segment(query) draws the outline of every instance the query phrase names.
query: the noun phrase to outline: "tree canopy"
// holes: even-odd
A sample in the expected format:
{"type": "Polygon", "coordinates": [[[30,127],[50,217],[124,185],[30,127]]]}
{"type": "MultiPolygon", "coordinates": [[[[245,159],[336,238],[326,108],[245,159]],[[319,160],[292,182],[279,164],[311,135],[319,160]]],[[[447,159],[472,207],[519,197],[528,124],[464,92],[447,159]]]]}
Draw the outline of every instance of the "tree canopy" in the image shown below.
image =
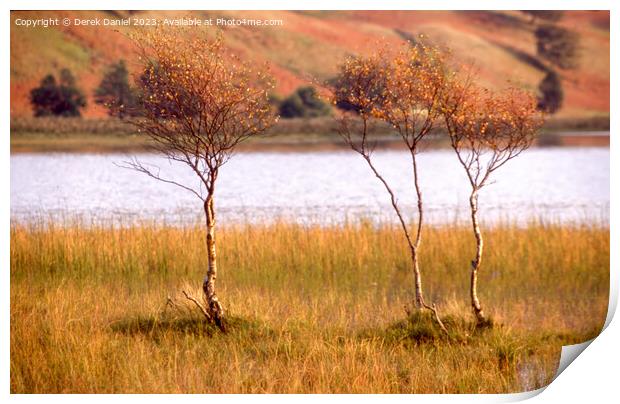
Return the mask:
{"type": "Polygon", "coordinates": [[[59,80],[56,80],[55,75],[49,74],[42,79],[39,86],[31,90],[30,95],[30,101],[33,108],[34,115],[37,117],[50,116],[73,117],[77,117],[81,115],[80,110],[86,106],[86,100],[84,95],[81,90],[77,87],[76,81],[71,71],[65,68],[61,70],[59,80]]]}
{"type": "Polygon", "coordinates": [[[315,88],[311,86],[299,87],[295,92],[281,102],[279,109],[280,115],[284,118],[289,118],[302,117],[306,118],[311,117],[325,116],[330,114],[331,110],[329,105],[320,99],[315,88]]]}
{"type": "Polygon", "coordinates": [[[554,65],[563,69],[569,69],[577,67],[578,63],[579,35],[573,31],[551,24],[546,24],[537,28],[535,32],[537,43],[537,51],[538,55],[554,65]]]}
{"type": "Polygon", "coordinates": [[[95,91],[95,102],[106,106],[110,116],[117,116],[122,119],[125,115],[135,115],[138,113],[137,106],[137,96],[134,89],[132,89],[129,83],[129,74],[124,60],[120,60],[116,63],[111,65],[105,73],[98,87],[95,91]]]}

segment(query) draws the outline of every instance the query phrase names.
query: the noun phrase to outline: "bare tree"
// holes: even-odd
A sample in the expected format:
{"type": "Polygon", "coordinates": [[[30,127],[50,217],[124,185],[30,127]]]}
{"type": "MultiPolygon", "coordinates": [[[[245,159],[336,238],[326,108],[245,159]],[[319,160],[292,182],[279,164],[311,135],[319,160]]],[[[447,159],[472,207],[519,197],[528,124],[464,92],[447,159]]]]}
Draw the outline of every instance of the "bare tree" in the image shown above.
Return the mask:
{"type": "Polygon", "coordinates": [[[134,36],[143,71],[137,83],[142,94],[141,105],[145,115],[132,121],[139,129],[151,139],[154,149],[169,159],[186,165],[197,177],[197,184],[183,184],[161,175],[159,168],[146,165],[135,159],[128,163],[130,167],[155,179],[178,186],[192,193],[201,200],[205,216],[207,256],[208,265],[203,285],[206,307],[186,293],[186,297],[198,305],[206,318],[225,332],[223,308],[216,294],[216,281],[218,273],[216,250],[216,216],[214,200],[219,170],[231,157],[236,146],[243,141],[264,132],[277,119],[272,116],[268,95],[274,84],[265,67],[253,67],[226,51],[221,33],[213,38],[201,31],[195,30],[190,33],[180,29],[159,28],[140,32],[134,36]]]}
{"type": "Polygon", "coordinates": [[[443,328],[435,307],[427,304],[424,297],[421,273],[419,266],[419,249],[422,238],[423,212],[423,201],[419,178],[417,156],[420,150],[420,143],[433,129],[442,117],[442,99],[447,81],[447,75],[443,53],[437,48],[418,43],[414,45],[408,44],[391,57],[384,49],[369,57],[350,56],[340,68],[340,73],[332,88],[333,104],[347,106],[348,113],[343,113],[340,120],[341,126],[340,134],[349,146],[363,157],[374,174],[383,185],[390,197],[391,204],[398,218],[408,245],[412,263],[415,293],[415,307],[419,309],[429,309],[433,311],[437,320],[443,328]],[[378,119],[391,125],[400,136],[411,157],[413,186],[417,197],[417,218],[415,229],[410,229],[393,190],[385,178],[378,170],[372,158],[375,144],[369,139],[370,126],[378,119]],[[361,121],[361,130],[354,130],[350,124],[350,113],[356,113],[361,121]]]}
{"type": "Polygon", "coordinates": [[[445,122],[453,149],[468,178],[471,188],[469,199],[472,227],[476,242],[475,258],[471,261],[470,280],[470,293],[471,305],[479,325],[485,325],[491,322],[484,312],[478,296],[478,275],[482,262],[484,242],[478,216],[478,199],[480,190],[489,183],[490,177],[495,171],[512,159],[518,156],[531,145],[543,122],[542,116],[537,110],[537,102],[534,96],[524,91],[511,88],[502,93],[493,94],[472,84],[469,77],[459,82],[455,80],[445,98],[444,110],[445,122]]]}

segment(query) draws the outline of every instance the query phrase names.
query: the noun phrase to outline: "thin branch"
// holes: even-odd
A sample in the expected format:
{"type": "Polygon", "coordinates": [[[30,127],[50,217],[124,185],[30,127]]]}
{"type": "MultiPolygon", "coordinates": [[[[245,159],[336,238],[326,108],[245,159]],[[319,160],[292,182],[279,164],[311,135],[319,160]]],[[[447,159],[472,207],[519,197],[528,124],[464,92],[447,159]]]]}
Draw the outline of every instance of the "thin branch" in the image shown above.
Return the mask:
{"type": "Polygon", "coordinates": [[[430,306],[424,303],[424,307],[432,312],[437,323],[444,333],[449,336],[448,330],[447,329],[441,320],[439,314],[438,315],[438,310],[435,303],[434,303],[430,306]]]}
{"type": "Polygon", "coordinates": [[[184,290],[182,292],[186,298],[194,303],[200,310],[206,318],[207,320],[211,321],[211,316],[200,302],[184,290]]]}
{"type": "Polygon", "coordinates": [[[153,172],[144,166],[143,164],[136,160],[132,161],[127,161],[123,162],[127,165],[113,163],[120,168],[131,169],[145,174],[152,178],[162,182],[175,185],[192,193],[204,202],[204,197],[199,193],[195,190],[189,187],[177,182],[173,180],[162,178],[159,173],[161,168],[157,167],[154,168],[157,168],[157,172],[153,172]]]}
{"type": "Polygon", "coordinates": [[[168,296],[166,301],[165,308],[170,307],[173,309],[175,309],[180,312],[182,311],[181,308],[182,310],[181,306],[178,305],[171,296],[168,296]]]}

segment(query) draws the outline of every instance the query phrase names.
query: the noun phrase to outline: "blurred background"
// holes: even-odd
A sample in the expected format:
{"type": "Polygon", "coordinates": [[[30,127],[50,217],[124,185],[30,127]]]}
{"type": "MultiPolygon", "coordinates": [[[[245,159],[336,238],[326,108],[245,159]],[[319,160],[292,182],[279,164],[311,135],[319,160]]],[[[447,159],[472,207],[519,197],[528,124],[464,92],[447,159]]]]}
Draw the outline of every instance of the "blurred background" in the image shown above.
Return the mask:
{"type": "MultiPolygon", "coordinates": [[[[609,120],[610,44],[608,11],[129,11],[20,11],[11,13],[11,210],[13,219],[57,215],[75,215],[117,220],[170,218],[176,215],[192,221],[201,211],[192,196],[118,166],[132,154],[145,152],[148,140],[127,123],[128,115],[107,109],[109,101],[131,106],[138,98],[134,80],[141,74],[128,33],[133,27],[76,26],[25,27],[14,24],[17,19],[179,19],[250,19],[280,21],[272,26],[219,26],[231,51],[256,63],[269,62],[277,83],[270,97],[274,110],[282,118],[266,135],[239,148],[243,152],[224,167],[219,201],[221,214],[230,220],[262,222],[279,218],[336,223],[363,217],[391,221],[394,217],[380,184],[368,172],[362,160],[343,145],[336,132],[334,116],[339,110],[322,100],[320,84],[334,78],[346,55],[372,53],[382,42],[391,46],[423,40],[450,48],[456,62],[475,64],[481,83],[495,90],[509,85],[523,87],[537,94],[539,109],[548,113],[548,120],[537,142],[538,146],[498,173],[497,183],[485,193],[485,217],[495,220],[607,221],[609,205],[609,120]]],[[[421,157],[430,220],[442,223],[466,218],[467,183],[446,142],[434,140],[421,157]]],[[[381,168],[394,183],[407,212],[414,204],[407,154],[393,129],[379,125],[377,140],[381,146],[377,156],[381,168]]],[[[169,176],[193,185],[192,173],[146,153],[139,157],[163,168],[169,176]]]]}
{"type": "Polygon", "coordinates": [[[135,73],[130,41],[121,32],[130,28],[77,26],[40,28],[15,27],[16,18],[176,18],[180,17],[282,19],[282,25],[258,27],[248,26],[224,27],[226,43],[239,54],[257,61],[269,61],[277,83],[273,98],[281,99],[291,95],[300,87],[307,86],[308,78],[324,80],[334,77],[338,65],[347,54],[369,52],[375,49],[378,41],[396,44],[423,35],[450,48],[456,58],[465,62],[474,61],[484,84],[494,88],[505,86],[508,79],[543,96],[546,87],[541,84],[547,77],[546,94],[559,91],[563,94],[560,104],[553,112],[555,116],[576,119],[603,117],[609,116],[609,11],[603,11],[305,11],[156,11],[23,11],[11,13],[11,117],[25,117],[33,115],[29,94],[47,74],[59,74],[62,69],[70,69],[86,98],[86,105],[80,112],[83,117],[106,117],[107,109],[95,101],[95,93],[105,72],[114,64],[125,59],[130,73],[135,73]]]}

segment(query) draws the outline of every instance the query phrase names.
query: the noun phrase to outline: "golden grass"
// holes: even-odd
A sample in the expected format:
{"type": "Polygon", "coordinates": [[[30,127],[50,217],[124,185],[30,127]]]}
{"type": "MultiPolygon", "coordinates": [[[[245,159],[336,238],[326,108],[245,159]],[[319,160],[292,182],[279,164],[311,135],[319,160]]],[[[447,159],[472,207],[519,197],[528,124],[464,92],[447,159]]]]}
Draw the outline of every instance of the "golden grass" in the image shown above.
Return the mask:
{"type": "Polygon", "coordinates": [[[110,392],[139,393],[203,392],[341,393],[514,392],[546,385],[556,371],[561,344],[581,342],[598,334],[606,317],[609,283],[609,228],[597,226],[560,226],[533,224],[524,228],[501,225],[487,231],[486,259],[481,273],[480,290],[482,302],[500,326],[486,330],[473,329],[467,301],[468,264],[474,244],[468,227],[451,226],[428,228],[423,241],[421,263],[428,300],[436,301],[453,334],[452,340],[441,335],[427,315],[407,317],[403,308],[412,298],[412,278],[405,246],[398,227],[363,224],[339,227],[308,227],[284,224],[230,226],[219,231],[220,293],[229,317],[229,334],[221,334],[206,324],[179,296],[181,289],[190,287],[197,296],[206,263],[203,230],[199,227],[138,226],[126,228],[13,224],[11,230],[11,393],[110,392]],[[165,305],[169,294],[182,307],[175,309],[165,305]]]}

